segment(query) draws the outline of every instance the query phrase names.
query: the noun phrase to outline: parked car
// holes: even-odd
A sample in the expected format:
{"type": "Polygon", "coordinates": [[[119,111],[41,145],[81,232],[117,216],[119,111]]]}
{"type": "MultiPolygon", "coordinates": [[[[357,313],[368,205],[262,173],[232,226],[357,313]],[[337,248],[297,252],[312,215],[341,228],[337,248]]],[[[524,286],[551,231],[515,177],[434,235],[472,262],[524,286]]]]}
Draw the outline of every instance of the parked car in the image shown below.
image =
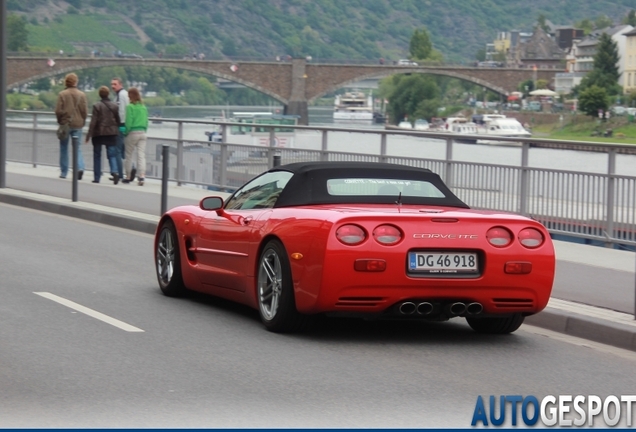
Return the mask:
{"type": "Polygon", "coordinates": [[[398,60],[398,65],[403,66],[418,66],[418,63],[415,62],[407,59],[402,59],[398,60]]]}
{"type": "Polygon", "coordinates": [[[160,289],[166,296],[181,296],[189,289],[214,295],[247,305],[257,310],[266,329],[277,333],[301,330],[314,315],[327,314],[383,319],[411,319],[440,321],[462,316],[476,332],[500,334],[514,332],[526,317],[545,309],[550,297],[555,271],[555,252],[549,233],[539,222],[519,215],[472,209],[451,192],[438,175],[426,169],[394,164],[354,162],[304,162],[275,167],[249,181],[226,200],[216,196],[205,197],[198,205],[175,207],[162,216],[156,232],[154,246],[155,267],[160,289]]]}
{"type": "Polygon", "coordinates": [[[611,112],[615,115],[624,115],[628,112],[627,111],[626,107],[620,106],[612,106],[611,108],[611,112]]]}

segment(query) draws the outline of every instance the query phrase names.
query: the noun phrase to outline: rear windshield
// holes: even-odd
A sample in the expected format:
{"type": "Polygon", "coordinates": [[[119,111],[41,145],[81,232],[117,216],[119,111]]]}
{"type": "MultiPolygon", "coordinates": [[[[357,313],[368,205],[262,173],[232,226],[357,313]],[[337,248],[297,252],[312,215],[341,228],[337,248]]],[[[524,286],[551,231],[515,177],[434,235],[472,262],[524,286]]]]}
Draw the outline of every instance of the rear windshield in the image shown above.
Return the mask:
{"type": "Polygon", "coordinates": [[[338,178],[338,179],[327,179],[327,190],[329,195],[334,196],[399,196],[400,194],[404,197],[443,198],[445,197],[444,193],[431,183],[427,181],[374,178],[338,178]]]}

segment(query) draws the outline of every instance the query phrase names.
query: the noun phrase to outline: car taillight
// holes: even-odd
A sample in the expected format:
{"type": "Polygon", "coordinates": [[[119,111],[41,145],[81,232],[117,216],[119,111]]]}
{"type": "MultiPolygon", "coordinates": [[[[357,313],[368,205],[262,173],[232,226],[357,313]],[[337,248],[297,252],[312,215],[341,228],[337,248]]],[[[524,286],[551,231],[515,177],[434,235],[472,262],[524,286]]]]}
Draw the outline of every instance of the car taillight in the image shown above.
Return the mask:
{"type": "Polygon", "coordinates": [[[354,245],[358,244],[362,242],[366,239],[366,234],[364,230],[360,227],[356,225],[348,224],[350,225],[344,225],[337,229],[336,236],[340,242],[349,245],[354,245]]]}
{"type": "Polygon", "coordinates": [[[500,227],[493,227],[486,232],[486,237],[490,244],[496,247],[504,247],[509,245],[512,241],[512,234],[506,228],[500,227]]]}
{"type": "Polygon", "coordinates": [[[544,241],[544,237],[542,233],[538,230],[533,228],[527,228],[520,231],[518,236],[520,243],[524,246],[528,248],[536,248],[542,245],[544,241]]]}
{"type": "Polygon", "coordinates": [[[373,234],[374,238],[380,243],[386,245],[392,245],[398,243],[402,238],[402,233],[397,227],[390,225],[380,225],[374,229],[373,234]]]}

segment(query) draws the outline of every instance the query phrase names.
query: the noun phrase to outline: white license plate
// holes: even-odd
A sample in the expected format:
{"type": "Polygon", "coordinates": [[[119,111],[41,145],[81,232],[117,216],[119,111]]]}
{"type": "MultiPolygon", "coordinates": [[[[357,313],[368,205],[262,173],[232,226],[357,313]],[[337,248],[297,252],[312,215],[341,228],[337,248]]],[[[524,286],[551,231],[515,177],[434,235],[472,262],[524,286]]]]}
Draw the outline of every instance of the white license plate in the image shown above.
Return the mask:
{"type": "Polygon", "coordinates": [[[413,272],[435,274],[473,274],[478,273],[478,261],[476,253],[464,252],[453,253],[437,252],[409,252],[409,270],[413,272]]]}

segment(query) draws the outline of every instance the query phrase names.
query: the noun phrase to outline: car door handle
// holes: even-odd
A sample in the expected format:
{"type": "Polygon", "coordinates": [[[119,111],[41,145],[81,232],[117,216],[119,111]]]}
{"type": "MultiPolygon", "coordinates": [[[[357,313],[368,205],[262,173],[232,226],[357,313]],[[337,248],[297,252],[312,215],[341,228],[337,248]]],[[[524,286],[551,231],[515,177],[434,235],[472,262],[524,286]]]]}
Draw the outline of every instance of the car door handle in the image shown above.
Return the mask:
{"type": "Polygon", "coordinates": [[[243,218],[242,222],[244,226],[245,225],[249,225],[252,222],[253,218],[252,216],[248,216],[248,217],[243,218]]]}

